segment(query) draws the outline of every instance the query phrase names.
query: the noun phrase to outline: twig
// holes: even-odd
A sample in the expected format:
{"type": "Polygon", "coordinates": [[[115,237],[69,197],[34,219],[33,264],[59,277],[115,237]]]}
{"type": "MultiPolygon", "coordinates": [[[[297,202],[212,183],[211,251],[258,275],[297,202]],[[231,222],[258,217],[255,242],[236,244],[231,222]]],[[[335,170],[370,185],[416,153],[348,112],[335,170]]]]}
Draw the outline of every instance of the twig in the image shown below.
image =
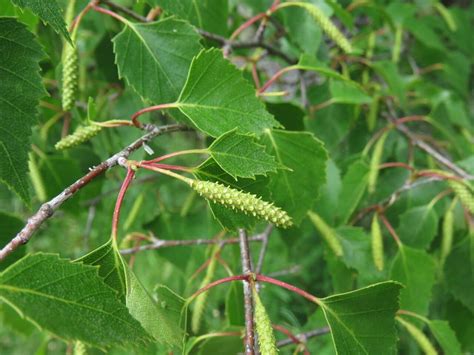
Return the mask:
{"type": "Polygon", "coordinates": [[[131,10],[123,6],[107,0],[102,0],[98,2],[101,3],[117,11],[121,12],[138,21],[143,22],[149,22],[149,21],[146,17],[142,16],[131,10]]]}
{"type": "Polygon", "coordinates": [[[473,180],[474,176],[471,175],[459,167],[446,157],[440,153],[435,149],[425,142],[419,139],[408,127],[403,124],[397,124],[396,119],[397,116],[394,108],[390,100],[386,100],[386,105],[388,109],[389,113],[386,115],[388,120],[395,125],[396,129],[406,135],[413,144],[417,146],[431,156],[440,163],[461,177],[468,180],[473,180]]]}
{"type": "MultiPolygon", "coordinates": [[[[253,314],[254,316],[254,311],[252,290],[252,286],[249,280],[245,281],[243,286],[244,294],[245,316],[245,354],[250,355],[255,354],[255,349],[254,342],[255,340],[253,314]]],[[[249,276],[252,272],[250,257],[249,245],[246,231],[243,229],[238,229],[241,258],[243,274],[249,276]]]]}
{"type": "Polygon", "coordinates": [[[222,36],[212,33],[206,31],[201,29],[197,29],[197,31],[201,36],[219,43],[220,44],[225,47],[228,47],[234,49],[257,48],[262,48],[266,50],[269,54],[274,55],[279,57],[289,64],[296,64],[298,61],[290,57],[280,50],[264,42],[254,40],[250,41],[233,41],[226,38],[222,36]]]}
{"type": "MultiPolygon", "coordinates": [[[[197,29],[197,32],[204,37],[211,40],[215,41],[219,43],[224,47],[237,49],[240,48],[261,48],[266,49],[269,54],[277,56],[284,60],[290,64],[294,64],[298,61],[289,57],[285,53],[274,47],[261,41],[256,40],[252,41],[243,41],[241,42],[229,40],[222,36],[212,33],[206,31],[201,29],[197,29]]],[[[147,18],[142,16],[127,8],[107,0],[103,0],[99,2],[106,5],[115,10],[123,13],[133,18],[138,21],[143,22],[148,22],[147,18]]]]}
{"type": "Polygon", "coordinates": [[[402,186],[398,189],[394,191],[391,195],[375,204],[368,207],[364,208],[351,220],[350,224],[352,225],[356,223],[361,219],[369,212],[375,210],[379,210],[384,211],[395,203],[404,192],[423,185],[437,181],[441,181],[443,179],[437,176],[434,176],[412,182],[409,181],[402,186]]]}
{"type": "Polygon", "coordinates": [[[152,128],[149,132],[122,150],[90,170],[86,175],[82,177],[65,189],[58,195],[49,201],[43,204],[35,214],[29,218],[27,223],[23,228],[4,248],[0,250],[0,261],[2,260],[20,246],[26,244],[32,236],[45,221],[52,216],[57,209],[67,200],[83,187],[112,167],[116,165],[120,157],[127,158],[133,152],[140,148],[145,143],[160,135],[165,133],[189,129],[186,126],[178,124],[171,125],[161,126],[152,128]]]}
{"type": "Polygon", "coordinates": [[[273,225],[269,224],[261,235],[262,239],[262,244],[257,264],[255,271],[257,273],[261,273],[262,267],[263,267],[263,263],[268,246],[268,242],[270,234],[271,234],[273,229],[273,225]]]}
{"type": "MultiPolygon", "coordinates": [[[[153,243],[145,245],[139,246],[138,248],[134,248],[124,249],[120,251],[122,255],[128,255],[147,250],[154,250],[168,247],[183,246],[198,245],[221,244],[225,245],[228,244],[236,244],[240,242],[239,238],[232,238],[228,239],[221,240],[213,239],[205,239],[183,240],[158,240],[153,243]]],[[[263,240],[261,235],[258,235],[248,238],[248,242],[261,241],[263,240]]]]}
{"type": "MultiPolygon", "coordinates": [[[[324,327],[305,332],[306,333],[297,334],[296,337],[297,338],[303,342],[308,339],[310,338],[319,336],[324,335],[330,333],[330,331],[329,327],[324,327]]],[[[294,343],[293,339],[289,338],[277,342],[277,347],[283,347],[294,343]]]]}

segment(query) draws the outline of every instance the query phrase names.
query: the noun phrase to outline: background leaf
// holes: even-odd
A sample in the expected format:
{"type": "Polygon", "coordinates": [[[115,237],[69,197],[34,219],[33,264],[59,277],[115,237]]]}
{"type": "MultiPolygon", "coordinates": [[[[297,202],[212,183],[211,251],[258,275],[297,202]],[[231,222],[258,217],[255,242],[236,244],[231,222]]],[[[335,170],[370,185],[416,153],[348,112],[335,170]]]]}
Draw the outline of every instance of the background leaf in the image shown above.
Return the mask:
{"type": "Polygon", "coordinates": [[[406,287],[401,290],[400,299],[400,305],[401,309],[411,311],[423,315],[427,314],[429,305],[431,300],[431,290],[435,281],[435,264],[433,258],[424,251],[412,248],[404,245],[400,245],[399,250],[393,262],[391,270],[391,278],[399,282],[406,287]]]}
{"type": "Polygon", "coordinates": [[[438,217],[433,207],[428,205],[411,208],[405,211],[400,217],[399,225],[397,229],[397,233],[403,243],[412,247],[425,249],[429,247],[438,230],[438,217]]]}
{"type": "Polygon", "coordinates": [[[193,60],[186,83],[177,102],[178,109],[187,116],[199,130],[211,136],[216,137],[235,128],[242,133],[252,133],[261,134],[265,129],[278,126],[278,122],[266,111],[263,104],[256,98],[253,88],[244,80],[240,71],[222,56],[222,51],[215,49],[201,51],[193,60]]]}
{"type": "Polygon", "coordinates": [[[147,0],[155,6],[160,6],[166,10],[188,21],[199,28],[211,32],[226,36],[227,32],[228,4],[227,0],[202,0],[198,1],[188,0],[147,0]]]}
{"type": "Polygon", "coordinates": [[[114,39],[114,50],[120,77],[124,77],[133,88],[144,98],[156,103],[170,103],[177,99],[184,84],[192,58],[198,53],[201,48],[198,35],[192,27],[184,21],[170,18],[145,24],[126,22],[126,26],[114,39]]]}
{"type": "Polygon", "coordinates": [[[306,132],[296,132],[276,130],[267,130],[262,138],[267,147],[267,151],[276,157],[277,162],[289,169],[281,170],[275,175],[270,175],[270,181],[268,186],[271,192],[271,200],[279,207],[286,211],[293,219],[295,224],[298,225],[312,206],[318,196],[319,188],[325,183],[327,154],[322,143],[311,134],[306,132]],[[302,195],[300,191],[306,191],[302,195]]]}
{"type": "MultiPolygon", "coordinates": [[[[166,306],[153,300],[150,295],[124,261],[111,240],[77,261],[99,266],[99,273],[108,285],[116,290],[121,300],[127,307],[131,315],[140,322],[144,329],[158,341],[163,344],[180,347],[181,343],[182,331],[172,314],[168,312],[166,306]]],[[[169,298],[167,302],[172,302],[169,298]]]]}
{"type": "Polygon", "coordinates": [[[474,233],[465,238],[455,246],[447,258],[445,265],[445,275],[449,290],[455,298],[459,300],[474,313],[474,299],[472,295],[474,291],[474,233]]]}
{"type": "Polygon", "coordinates": [[[2,158],[0,162],[0,181],[4,182],[20,196],[25,202],[29,201],[28,182],[27,176],[28,168],[28,154],[30,142],[31,128],[36,122],[36,110],[40,98],[46,94],[39,73],[39,61],[44,55],[43,51],[33,36],[24,25],[18,22],[13,18],[0,18],[0,53],[9,53],[1,56],[0,67],[1,76],[0,87],[0,154],[2,158]]]}
{"type": "Polygon", "coordinates": [[[218,163],[221,168],[234,178],[241,177],[248,178],[252,178],[256,175],[266,175],[267,172],[276,172],[278,165],[273,156],[269,155],[265,152],[265,147],[256,143],[253,136],[239,134],[235,131],[231,131],[222,135],[212,143],[212,145],[208,148],[214,160],[218,163]]]}
{"type": "Polygon", "coordinates": [[[40,17],[42,21],[49,24],[56,32],[61,34],[64,38],[72,44],[68,29],[66,28],[66,24],[63,18],[62,11],[56,0],[48,0],[44,1],[32,0],[11,0],[13,4],[17,6],[22,8],[26,8],[30,9],[33,13],[40,17]]]}
{"type": "Polygon", "coordinates": [[[394,316],[399,307],[398,298],[401,285],[390,281],[377,284],[350,292],[336,295],[321,299],[321,306],[331,330],[331,334],[337,353],[344,354],[395,354],[397,337],[394,316]]]}
{"type": "Polygon", "coordinates": [[[16,309],[22,315],[40,327],[46,329],[59,336],[69,340],[79,340],[89,344],[101,347],[113,344],[140,343],[148,339],[147,334],[140,325],[128,312],[127,308],[118,300],[114,291],[102,281],[97,272],[97,268],[69,261],[52,254],[35,254],[27,256],[5,270],[0,275],[0,298],[16,309]]]}

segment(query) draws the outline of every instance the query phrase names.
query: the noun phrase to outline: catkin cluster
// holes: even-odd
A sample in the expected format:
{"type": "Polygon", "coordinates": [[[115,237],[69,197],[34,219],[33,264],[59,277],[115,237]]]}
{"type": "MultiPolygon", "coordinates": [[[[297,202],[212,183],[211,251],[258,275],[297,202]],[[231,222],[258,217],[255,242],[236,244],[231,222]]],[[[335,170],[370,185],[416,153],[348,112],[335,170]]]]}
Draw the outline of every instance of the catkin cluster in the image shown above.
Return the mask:
{"type": "Polygon", "coordinates": [[[448,180],[448,184],[452,189],[461,202],[466,208],[469,211],[474,214],[474,195],[472,191],[468,186],[461,182],[454,180],[448,180]]]}
{"type": "Polygon", "coordinates": [[[78,55],[76,47],[66,42],[64,49],[63,55],[62,90],[62,107],[64,111],[70,111],[74,106],[78,89],[78,55]]]}
{"type": "MultiPolygon", "coordinates": [[[[70,111],[74,106],[78,89],[79,68],[78,55],[76,44],[77,34],[77,28],[76,26],[71,34],[71,41],[74,45],[70,43],[65,43],[63,48],[62,61],[62,107],[64,111],[70,111]]],[[[68,4],[65,21],[70,25],[75,15],[74,14],[76,0],[71,0],[68,4]]]]}
{"type": "Polygon", "coordinates": [[[190,185],[198,194],[213,202],[221,204],[225,206],[265,220],[283,228],[288,228],[292,226],[293,222],[286,212],[268,202],[264,201],[252,194],[243,192],[223,185],[216,182],[203,181],[197,180],[191,180],[190,185]]]}
{"type": "Polygon", "coordinates": [[[351,44],[347,39],[340,31],[331,21],[319,8],[315,6],[310,4],[302,3],[309,13],[320,26],[323,31],[342,49],[347,53],[350,53],[352,50],[351,44]]]}
{"type": "Polygon", "coordinates": [[[98,134],[103,127],[96,125],[89,125],[87,126],[81,126],[76,129],[74,133],[65,137],[55,144],[55,148],[58,150],[62,150],[76,146],[88,140],[98,134]]]}

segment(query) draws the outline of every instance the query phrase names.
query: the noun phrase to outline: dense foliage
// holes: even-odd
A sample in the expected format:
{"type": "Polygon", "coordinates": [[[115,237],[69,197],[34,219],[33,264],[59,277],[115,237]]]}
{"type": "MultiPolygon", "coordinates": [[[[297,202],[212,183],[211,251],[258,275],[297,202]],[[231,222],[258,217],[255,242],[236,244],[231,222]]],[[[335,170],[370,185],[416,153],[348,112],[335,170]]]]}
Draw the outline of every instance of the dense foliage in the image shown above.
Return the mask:
{"type": "Polygon", "coordinates": [[[352,354],[456,354],[474,352],[474,110],[472,70],[474,61],[474,5],[436,1],[390,1],[168,0],[66,1],[0,0],[0,248],[0,353],[181,354],[291,353],[352,354]]]}

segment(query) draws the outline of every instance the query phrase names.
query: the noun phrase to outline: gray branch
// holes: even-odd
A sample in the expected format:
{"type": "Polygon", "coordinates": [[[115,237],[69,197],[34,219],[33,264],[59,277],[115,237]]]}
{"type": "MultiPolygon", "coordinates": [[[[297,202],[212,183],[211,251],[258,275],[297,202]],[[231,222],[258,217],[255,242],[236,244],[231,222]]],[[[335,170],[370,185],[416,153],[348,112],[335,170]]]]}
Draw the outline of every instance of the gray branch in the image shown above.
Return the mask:
{"type": "Polygon", "coordinates": [[[90,169],[88,173],[63,190],[60,194],[42,205],[36,213],[28,219],[27,223],[19,233],[5,246],[0,251],[0,261],[4,259],[20,246],[26,244],[45,221],[51,217],[58,208],[78,191],[90,182],[111,168],[118,164],[119,158],[128,158],[130,154],[140,148],[145,143],[162,134],[170,132],[186,130],[188,129],[185,125],[173,124],[159,127],[150,125],[148,128],[149,132],[138,139],[122,150],[101,163],[97,166],[90,169]]]}

